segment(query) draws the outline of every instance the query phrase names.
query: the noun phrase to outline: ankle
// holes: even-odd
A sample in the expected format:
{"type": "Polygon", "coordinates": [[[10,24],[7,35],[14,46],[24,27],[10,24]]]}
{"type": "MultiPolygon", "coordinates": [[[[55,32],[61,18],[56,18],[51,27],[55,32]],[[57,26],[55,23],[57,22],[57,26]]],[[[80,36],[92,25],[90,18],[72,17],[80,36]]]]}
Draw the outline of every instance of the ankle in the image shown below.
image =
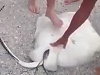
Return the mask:
{"type": "Polygon", "coordinates": [[[47,7],[47,10],[45,11],[50,12],[54,12],[55,11],[54,7],[47,7]]]}
{"type": "Polygon", "coordinates": [[[55,10],[53,9],[47,9],[46,11],[46,15],[54,14],[55,12],[55,10]]]}

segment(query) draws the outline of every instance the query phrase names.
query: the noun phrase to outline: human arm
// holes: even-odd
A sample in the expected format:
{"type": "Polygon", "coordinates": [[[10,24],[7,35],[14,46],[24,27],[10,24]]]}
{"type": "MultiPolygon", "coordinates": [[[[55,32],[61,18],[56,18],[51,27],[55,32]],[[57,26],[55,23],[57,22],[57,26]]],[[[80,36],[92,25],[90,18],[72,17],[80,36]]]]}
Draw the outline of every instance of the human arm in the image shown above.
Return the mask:
{"type": "Polygon", "coordinates": [[[63,44],[64,48],[66,46],[69,36],[78,28],[84,23],[89,16],[91,12],[94,7],[97,0],[83,0],[83,1],[79,9],[75,14],[73,17],[69,27],[65,32],[63,36],[54,43],[50,45],[55,46],[62,44],[63,44]]]}

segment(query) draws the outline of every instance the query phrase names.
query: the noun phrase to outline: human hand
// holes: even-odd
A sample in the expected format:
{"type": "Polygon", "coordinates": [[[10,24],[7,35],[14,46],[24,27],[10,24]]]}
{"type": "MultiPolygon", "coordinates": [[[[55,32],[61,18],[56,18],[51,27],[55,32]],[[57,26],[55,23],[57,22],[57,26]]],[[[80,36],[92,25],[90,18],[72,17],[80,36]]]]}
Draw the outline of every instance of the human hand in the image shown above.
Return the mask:
{"type": "Polygon", "coordinates": [[[62,37],[55,42],[50,44],[52,46],[64,45],[63,46],[63,48],[65,48],[68,41],[68,38],[62,37]]]}

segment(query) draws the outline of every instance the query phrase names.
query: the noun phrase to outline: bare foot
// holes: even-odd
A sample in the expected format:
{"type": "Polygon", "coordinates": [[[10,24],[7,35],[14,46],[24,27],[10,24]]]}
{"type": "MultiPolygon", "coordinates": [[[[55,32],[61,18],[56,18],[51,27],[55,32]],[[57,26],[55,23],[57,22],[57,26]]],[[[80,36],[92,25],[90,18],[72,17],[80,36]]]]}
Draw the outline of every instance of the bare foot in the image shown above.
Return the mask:
{"type": "Polygon", "coordinates": [[[62,20],[59,19],[56,14],[55,11],[51,11],[47,9],[46,14],[47,17],[49,17],[53,24],[57,27],[61,27],[63,24],[62,20]]]}
{"type": "Polygon", "coordinates": [[[29,0],[29,10],[34,13],[38,14],[39,12],[39,8],[36,1],[34,0],[29,0]]]}
{"type": "Polygon", "coordinates": [[[64,1],[65,5],[71,4],[71,3],[79,1],[80,0],[66,0],[64,1]]]}

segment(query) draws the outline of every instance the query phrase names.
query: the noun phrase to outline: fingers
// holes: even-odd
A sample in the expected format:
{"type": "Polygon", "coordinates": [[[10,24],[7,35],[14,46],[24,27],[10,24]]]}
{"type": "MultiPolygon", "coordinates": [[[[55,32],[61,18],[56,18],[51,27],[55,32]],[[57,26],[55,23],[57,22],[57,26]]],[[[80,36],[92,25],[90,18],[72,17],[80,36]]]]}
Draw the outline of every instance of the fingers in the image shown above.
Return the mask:
{"type": "Polygon", "coordinates": [[[49,44],[53,47],[62,46],[64,48],[67,46],[63,44],[54,43],[49,44]]]}

